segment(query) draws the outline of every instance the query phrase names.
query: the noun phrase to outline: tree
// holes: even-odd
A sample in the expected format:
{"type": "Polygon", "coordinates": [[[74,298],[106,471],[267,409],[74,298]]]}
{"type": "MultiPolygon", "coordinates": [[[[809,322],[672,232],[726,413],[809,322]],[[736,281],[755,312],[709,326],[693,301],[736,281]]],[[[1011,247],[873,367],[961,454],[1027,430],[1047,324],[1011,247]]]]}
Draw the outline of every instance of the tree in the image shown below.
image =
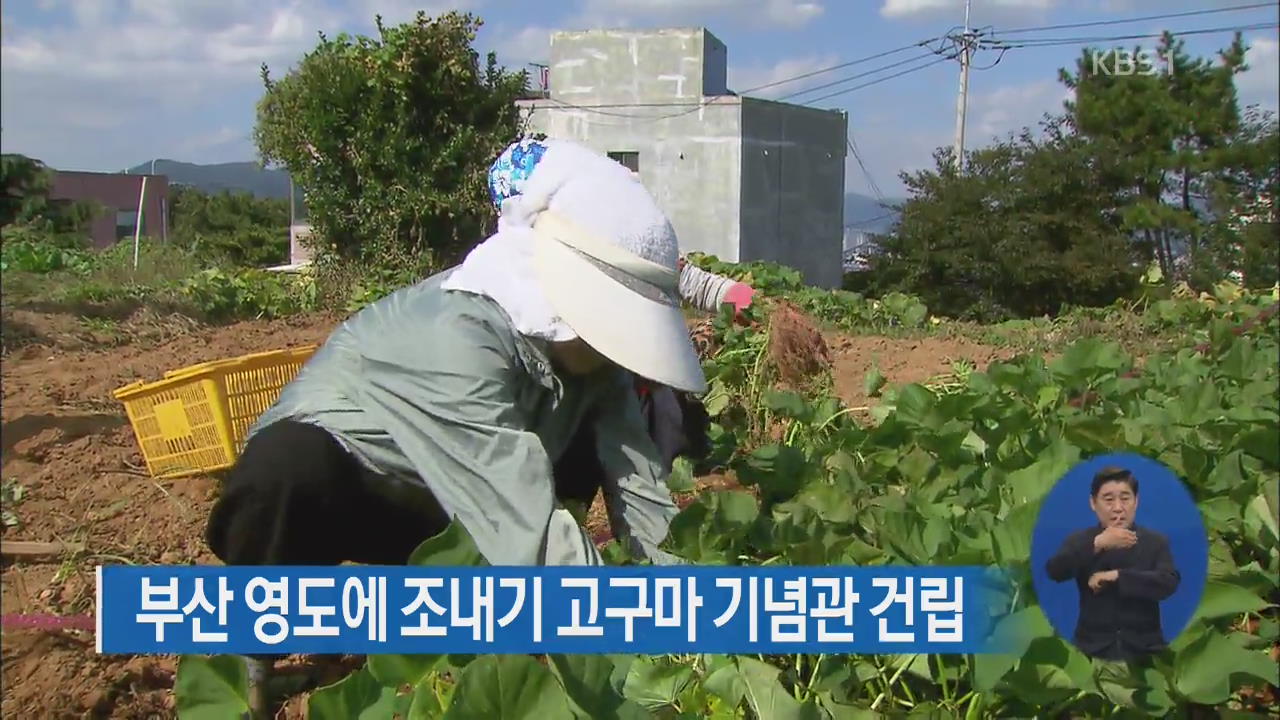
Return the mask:
{"type": "Polygon", "coordinates": [[[1044,123],[1040,138],[1027,128],[1020,135],[970,153],[964,175],[956,172],[949,148],[935,153],[936,169],[901,175],[911,195],[893,232],[878,242],[880,252],[871,259],[872,292],[900,291],[918,294],[935,313],[987,321],[1057,313],[1065,305],[1104,305],[1128,294],[1135,286],[1139,270],[1123,231],[1123,221],[1115,202],[1120,176],[1115,165],[1095,155],[1088,141],[1067,132],[1066,118],[1051,118],[1044,123]]]}
{"type": "Polygon", "coordinates": [[[378,16],[376,38],[343,35],[330,39],[321,34],[319,43],[286,77],[274,81],[264,65],[262,75],[266,91],[258,105],[255,139],[263,161],[283,165],[303,189],[310,220],[320,243],[316,248],[317,261],[332,258],[385,266],[414,261],[436,265],[454,260],[479,239],[492,219],[485,179],[486,166],[519,132],[516,100],[527,87],[527,75],[499,68],[492,53],[483,69],[471,45],[482,22],[470,14],[449,13],[432,20],[420,11],[413,22],[386,28],[378,16]]]}
{"type": "Polygon", "coordinates": [[[0,183],[3,187],[3,196],[0,200],[0,227],[23,225],[46,235],[50,239],[66,244],[85,244],[83,232],[94,215],[100,211],[98,204],[90,201],[52,200],[49,196],[52,189],[55,172],[41,161],[24,155],[7,153],[0,157],[0,183]]]}
{"type": "Polygon", "coordinates": [[[1199,263],[1210,218],[1206,216],[1212,175],[1222,164],[1222,156],[1240,122],[1234,76],[1244,70],[1245,48],[1238,32],[1229,48],[1219,52],[1219,63],[1203,58],[1192,58],[1184,51],[1184,42],[1165,32],[1156,52],[1162,63],[1150,72],[1119,73],[1093,61],[1102,52],[1094,47],[1084,50],[1074,74],[1062,69],[1059,76],[1076,97],[1066,105],[1073,129],[1093,142],[1097,153],[1115,156],[1129,182],[1123,193],[1126,229],[1140,239],[1139,245],[1147,258],[1158,262],[1166,278],[1183,275],[1174,259],[1185,254],[1191,267],[1199,263]]]}
{"type": "Polygon", "coordinates": [[[170,197],[174,242],[190,248],[202,257],[216,261],[226,261],[239,266],[261,266],[285,262],[289,248],[289,201],[282,199],[258,198],[247,192],[225,192],[208,194],[191,187],[173,186],[170,197]]]}
{"type": "Polygon", "coordinates": [[[1218,220],[1210,230],[1213,265],[1207,281],[1238,272],[1245,285],[1252,288],[1270,287],[1280,280],[1280,216],[1274,202],[1280,190],[1280,128],[1275,113],[1251,107],[1245,114],[1240,127],[1219,157],[1221,162],[1214,175],[1211,190],[1211,207],[1218,220]]]}

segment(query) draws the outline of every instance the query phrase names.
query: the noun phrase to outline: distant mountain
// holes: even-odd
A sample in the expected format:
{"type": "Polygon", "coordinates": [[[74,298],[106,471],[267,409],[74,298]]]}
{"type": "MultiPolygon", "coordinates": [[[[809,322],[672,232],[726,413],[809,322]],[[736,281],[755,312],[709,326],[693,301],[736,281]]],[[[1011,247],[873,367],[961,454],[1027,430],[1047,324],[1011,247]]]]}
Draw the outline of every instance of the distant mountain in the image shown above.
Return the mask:
{"type": "Polygon", "coordinates": [[[150,161],[128,169],[127,174],[148,174],[152,172],[167,176],[170,184],[189,185],[208,193],[217,193],[225,190],[246,191],[261,198],[287,199],[289,195],[289,177],[283,170],[265,169],[252,162],[237,162],[202,165],[162,159],[154,161],[154,172],[150,161]]]}
{"type": "Polygon", "coordinates": [[[844,212],[844,225],[847,231],[851,230],[869,233],[881,233],[889,231],[898,218],[899,213],[887,206],[902,204],[906,199],[898,198],[886,198],[883,202],[875,198],[857,193],[849,193],[845,195],[844,212]]]}

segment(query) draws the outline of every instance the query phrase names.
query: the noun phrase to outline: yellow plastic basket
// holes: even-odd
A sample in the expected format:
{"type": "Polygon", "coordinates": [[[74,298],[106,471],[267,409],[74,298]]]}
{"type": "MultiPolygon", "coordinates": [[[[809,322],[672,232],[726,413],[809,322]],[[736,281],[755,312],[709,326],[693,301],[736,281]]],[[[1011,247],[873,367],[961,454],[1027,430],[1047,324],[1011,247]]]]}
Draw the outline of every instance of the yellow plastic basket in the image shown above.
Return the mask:
{"type": "Polygon", "coordinates": [[[219,471],[231,467],[244,445],[248,429],[259,416],[275,402],[284,386],[290,382],[318,347],[312,346],[261,353],[205,363],[165,373],[164,379],[148,383],[139,381],[118,389],[114,394],[124,405],[150,474],[158,478],[176,478],[219,471]]]}

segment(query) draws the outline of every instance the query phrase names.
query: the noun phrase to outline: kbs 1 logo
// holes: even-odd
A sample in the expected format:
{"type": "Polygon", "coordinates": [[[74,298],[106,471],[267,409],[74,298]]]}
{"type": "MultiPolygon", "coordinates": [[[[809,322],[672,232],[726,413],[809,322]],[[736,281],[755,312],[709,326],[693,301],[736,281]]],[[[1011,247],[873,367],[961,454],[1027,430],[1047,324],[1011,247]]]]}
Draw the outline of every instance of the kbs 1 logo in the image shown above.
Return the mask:
{"type": "Polygon", "coordinates": [[[1094,75],[1123,76],[1173,74],[1173,65],[1168,60],[1161,58],[1157,51],[1147,49],[1131,50],[1118,48],[1108,50],[1091,52],[1091,68],[1094,75]]]}

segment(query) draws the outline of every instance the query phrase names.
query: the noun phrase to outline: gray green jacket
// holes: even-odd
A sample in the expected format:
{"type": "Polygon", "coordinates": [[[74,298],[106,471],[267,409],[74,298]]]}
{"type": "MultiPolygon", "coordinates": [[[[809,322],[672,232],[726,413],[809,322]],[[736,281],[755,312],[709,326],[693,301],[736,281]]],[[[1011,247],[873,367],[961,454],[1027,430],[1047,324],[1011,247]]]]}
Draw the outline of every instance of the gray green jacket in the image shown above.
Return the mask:
{"type": "Polygon", "coordinates": [[[506,313],[488,298],[439,288],[448,270],[395,293],[364,309],[339,326],[254,426],[254,431],[281,418],[312,423],[329,431],[369,468],[384,476],[387,495],[409,505],[422,501],[424,482],[445,509],[470,532],[485,558],[494,565],[577,565],[602,563],[595,547],[573,516],[555,500],[551,463],[567,445],[588,409],[597,408],[597,444],[607,477],[604,494],[615,533],[628,540],[632,552],[657,562],[681,562],[657,549],[677,511],[666,486],[656,450],[644,426],[629,375],[612,367],[590,378],[554,374],[543,343],[515,332],[506,313]]]}

